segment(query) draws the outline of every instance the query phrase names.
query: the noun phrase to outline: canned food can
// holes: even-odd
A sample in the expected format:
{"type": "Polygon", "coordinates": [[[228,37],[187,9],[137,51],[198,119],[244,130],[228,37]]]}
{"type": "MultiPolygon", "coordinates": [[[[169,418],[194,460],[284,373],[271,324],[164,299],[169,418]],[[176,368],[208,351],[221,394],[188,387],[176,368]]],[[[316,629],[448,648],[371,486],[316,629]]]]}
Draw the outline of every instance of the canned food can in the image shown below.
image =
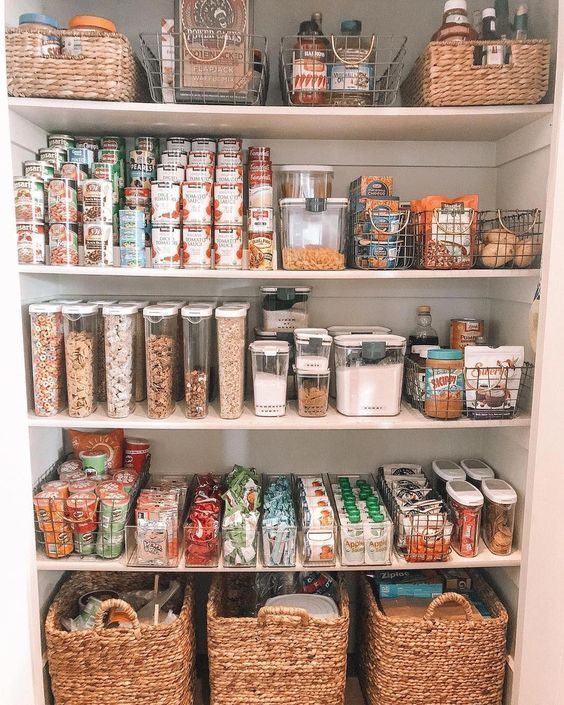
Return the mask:
{"type": "Polygon", "coordinates": [[[146,266],[145,242],[145,217],[143,211],[127,210],[120,210],[120,266],[125,267],[139,267],[141,268],[146,266]]]}
{"type": "Polygon", "coordinates": [[[450,345],[451,349],[456,349],[463,350],[469,345],[475,345],[478,338],[484,338],[484,323],[483,319],[464,318],[459,319],[451,319],[450,326],[450,345]]]}
{"type": "Polygon", "coordinates": [[[45,207],[45,185],[43,179],[31,176],[27,177],[14,177],[13,182],[16,220],[31,221],[35,220],[40,221],[44,221],[45,207]]]}
{"type": "Polygon", "coordinates": [[[271,162],[271,147],[254,146],[250,146],[248,151],[249,157],[249,161],[258,161],[271,162]]]}
{"type": "Polygon", "coordinates": [[[137,149],[129,152],[129,159],[131,168],[142,168],[151,170],[156,168],[156,157],[154,151],[148,150],[137,149]]]}
{"type": "Polygon", "coordinates": [[[53,166],[55,175],[57,177],[60,173],[60,169],[63,162],[67,161],[67,150],[60,147],[54,147],[52,148],[49,147],[45,148],[41,148],[38,153],[40,161],[44,161],[53,166]]]}
{"type": "Polygon", "coordinates": [[[24,162],[24,176],[29,177],[35,177],[43,179],[44,183],[47,184],[54,176],[54,166],[44,161],[30,161],[32,160],[24,162]]]}
{"type": "Polygon", "coordinates": [[[243,166],[242,152],[218,152],[217,157],[217,166],[225,167],[226,166],[243,166]]]}
{"type": "Polygon", "coordinates": [[[112,205],[113,191],[111,181],[99,179],[86,179],[83,184],[83,223],[113,223],[113,210],[112,205]]]}
{"type": "Polygon", "coordinates": [[[214,166],[209,166],[187,165],[185,172],[185,182],[196,183],[208,182],[213,183],[214,177],[214,166]]]}
{"type": "Polygon", "coordinates": [[[75,266],[79,264],[78,243],[78,223],[51,223],[49,226],[49,242],[50,264],[54,266],[67,266],[71,265],[75,266]]]}
{"type": "Polygon", "coordinates": [[[238,138],[219,138],[217,145],[217,150],[219,153],[228,152],[241,152],[242,148],[242,140],[238,138]]]}
{"type": "Polygon", "coordinates": [[[16,221],[16,228],[17,240],[18,264],[45,264],[45,227],[43,222],[28,222],[16,221]]]}
{"type": "Polygon", "coordinates": [[[243,223],[243,184],[220,184],[216,183],[214,186],[214,223],[221,225],[236,225],[241,226],[243,223]]]}
{"type": "Polygon", "coordinates": [[[165,181],[173,183],[181,183],[184,179],[185,171],[183,166],[170,163],[164,164],[165,163],[157,165],[157,181],[165,181]]]}
{"type": "Polygon", "coordinates": [[[83,198],[83,183],[88,177],[88,171],[85,167],[85,165],[73,162],[64,162],[61,167],[61,177],[70,179],[77,182],[77,188],[78,208],[81,209],[83,198]]]}
{"type": "Polygon", "coordinates": [[[188,163],[188,155],[186,152],[179,150],[168,150],[162,152],[161,157],[161,163],[164,165],[173,165],[177,166],[186,167],[188,163]]]}
{"type": "Polygon", "coordinates": [[[158,154],[160,150],[160,145],[159,138],[152,136],[138,136],[135,141],[136,149],[139,150],[153,152],[154,154],[158,154]]]}
{"type": "Polygon", "coordinates": [[[243,183],[243,166],[235,166],[233,167],[217,167],[215,171],[215,179],[216,183],[228,184],[239,183],[243,183]]]}
{"type": "Polygon", "coordinates": [[[181,193],[180,184],[166,181],[158,181],[151,184],[151,220],[153,224],[166,224],[175,225],[180,224],[181,209],[180,204],[180,199],[181,193]]]}
{"type": "Polygon", "coordinates": [[[243,232],[242,227],[232,226],[227,226],[223,227],[214,227],[214,264],[216,269],[242,269],[243,244],[243,232]]]}
{"type": "Polygon", "coordinates": [[[48,218],[49,222],[67,222],[78,223],[77,192],[77,183],[75,180],[62,178],[55,178],[49,182],[48,191],[48,218]]]}
{"type": "Polygon", "coordinates": [[[83,164],[89,167],[92,165],[95,159],[95,151],[86,147],[75,147],[68,150],[68,157],[67,161],[75,163],[83,164]]]}
{"type": "Polygon", "coordinates": [[[47,144],[49,148],[58,147],[68,150],[75,147],[75,140],[73,136],[66,134],[54,134],[52,135],[48,135],[47,140],[47,144]]]}
{"type": "Polygon", "coordinates": [[[180,150],[188,154],[191,150],[191,140],[187,138],[183,137],[169,137],[166,142],[166,150],[180,150]]]}
{"type": "Polygon", "coordinates": [[[130,169],[130,187],[150,189],[152,181],[156,180],[156,167],[152,167],[140,165],[132,165],[130,169]]]}
{"type": "Polygon", "coordinates": [[[273,208],[273,202],[272,171],[267,168],[249,170],[248,178],[249,200],[249,208],[273,208]]]}
{"type": "Polygon", "coordinates": [[[112,185],[112,202],[114,205],[119,203],[120,191],[120,166],[118,163],[98,162],[94,162],[91,167],[91,176],[93,179],[110,181],[112,185]]]}
{"type": "Polygon", "coordinates": [[[126,145],[125,138],[116,136],[106,136],[101,138],[101,149],[106,150],[118,150],[123,156],[125,153],[126,145]]]}
{"type": "MultiPolygon", "coordinates": [[[[98,152],[98,163],[113,164],[117,172],[117,177],[116,188],[123,188],[125,183],[125,164],[122,153],[118,150],[108,149],[100,149],[98,152]]],[[[119,194],[116,193],[116,203],[119,198],[119,194]]]]}
{"type": "Polygon", "coordinates": [[[199,183],[185,182],[181,186],[182,208],[182,215],[184,224],[211,224],[212,220],[212,184],[208,182],[199,183]]]}
{"type": "Polygon", "coordinates": [[[273,208],[249,208],[248,217],[248,233],[272,233],[274,229],[274,223],[273,208]]]}
{"type": "Polygon", "coordinates": [[[213,138],[205,137],[198,137],[192,139],[192,151],[204,151],[217,152],[217,146],[216,142],[213,138]]]}
{"type": "Polygon", "coordinates": [[[153,268],[180,268],[181,264],[181,231],[180,226],[162,225],[152,226],[151,239],[152,264],[153,268]]]}
{"type": "Polygon", "coordinates": [[[111,223],[84,223],[84,262],[85,266],[96,266],[100,267],[113,265],[113,227],[111,223]]]}
{"type": "Polygon", "coordinates": [[[188,158],[188,164],[198,166],[215,166],[215,152],[209,151],[202,151],[190,151],[188,158]]]}
{"type": "Polygon", "coordinates": [[[150,443],[148,440],[140,438],[125,438],[125,456],[124,465],[133,469],[138,475],[142,472],[150,454],[150,443]]]}
{"type": "Polygon", "coordinates": [[[182,232],[183,244],[182,243],[183,263],[184,268],[191,269],[211,269],[212,231],[211,225],[185,225],[182,232]]]}
{"type": "Polygon", "coordinates": [[[150,202],[150,188],[126,187],[124,193],[127,205],[136,206],[147,206],[150,202]]]}
{"type": "Polygon", "coordinates": [[[100,147],[100,139],[96,137],[82,136],[78,137],[78,135],[75,139],[75,144],[76,148],[82,148],[90,150],[96,152],[100,147]]]}
{"type": "Polygon", "coordinates": [[[248,238],[249,242],[249,268],[253,270],[273,270],[273,231],[264,231],[262,232],[249,232],[248,238]]]}

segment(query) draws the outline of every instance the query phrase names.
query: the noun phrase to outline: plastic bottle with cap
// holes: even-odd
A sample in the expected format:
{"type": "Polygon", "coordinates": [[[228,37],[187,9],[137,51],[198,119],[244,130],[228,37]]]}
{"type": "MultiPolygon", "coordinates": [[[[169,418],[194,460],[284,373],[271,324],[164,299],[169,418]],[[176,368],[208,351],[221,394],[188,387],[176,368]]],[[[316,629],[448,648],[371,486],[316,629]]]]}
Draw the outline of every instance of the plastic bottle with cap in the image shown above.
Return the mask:
{"type": "Polygon", "coordinates": [[[422,305],[417,308],[417,327],[410,333],[408,341],[408,354],[410,353],[413,345],[417,345],[434,346],[439,344],[439,340],[437,332],[432,326],[431,306],[426,305],[422,305]]]}
{"type": "Polygon", "coordinates": [[[468,17],[467,4],[466,0],[447,0],[444,5],[444,9],[442,25],[432,37],[432,41],[474,41],[478,39],[478,34],[472,25],[468,17]]]}
{"type": "MultiPolygon", "coordinates": [[[[495,8],[485,8],[482,12],[482,22],[483,26],[482,33],[482,40],[491,42],[500,38],[496,28],[496,15],[495,8]]],[[[482,48],[482,65],[502,65],[504,62],[504,50],[503,45],[497,44],[488,44],[482,48]]]]}
{"type": "Polygon", "coordinates": [[[41,56],[49,58],[55,58],[61,55],[61,39],[59,34],[49,32],[60,29],[60,25],[56,19],[48,15],[36,13],[26,13],[19,16],[19,29],[25,31],[40,33],[42,34],[41,43],[41,56]]]}
{"type": "Polygon", "coordinates": [[[340,37],[331,39],[335,61],[329,68],[329,74],[330,100],[331,104],[339,106],[369,106],[373,105],[374,69],[374,38],[362,37],[362,24],[360,20],[353,19],[342,21],[340,37]]]}

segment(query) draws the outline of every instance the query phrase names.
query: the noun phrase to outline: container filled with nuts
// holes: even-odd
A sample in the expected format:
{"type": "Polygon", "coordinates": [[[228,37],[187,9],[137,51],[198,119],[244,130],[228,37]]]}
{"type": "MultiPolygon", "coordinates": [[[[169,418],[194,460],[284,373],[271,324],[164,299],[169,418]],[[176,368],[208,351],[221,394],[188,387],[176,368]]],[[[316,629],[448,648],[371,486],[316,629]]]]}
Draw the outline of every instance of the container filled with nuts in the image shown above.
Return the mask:
{"type": "Polygon", "coordinates": [[[514,522],[517,497],[515,490],[506,482],[501,479],[484,479],[481,485],[481,490],[484,497],[484,516],[482,526],[482,536],[489,550],[496,555],[509,555],[512,551],[514,522]]]}
{"type": "Polygon", "coordinates": [[[184,384],[186,407],[186,417],[191,418],[204,418],[208,413],[209,384],[212,336],[213,306],[184,306],[181,311],[183,323],[184,355],[184,384]]]}
{"type": "Polygon", "coordinates": [[[235,419],[240,417],[243,411],[244,403],[245,361],[245,346],[247,310],[243,307],[219,306],[215,312],[217,327],[217,334],[219,366],[220,416],[225,419],[235,419]]]}
{"type": "Polygon", "coordinates": [[[68,412],[70,417],[87,417],[95,411],[97,406],[96,388],[97,368],[97,350],[96,341],[98,308],[96,304],[63,305],[62,310],[64,322],[64,336],[68,400],[68,412]]]}
{"type": "Polygon", "coordinates": [[[137,308],[135,304],[123,304],[119,305],[107,305],[103,307],[106,375],[107,415],[112,418],[123,418],[129,416],[135,408],[135,331],[137,308]]]}
{"type": "Polygon", "coordinates": [[[147,413],[149,418],[156,419],[164,419],[171,415],[174,410],[175,403],[174,394],[174,369],[176,356],[177,336],[177,310],[175,306],[154,305],[146,307],[143,311],[145,323],[146,365],[147,379],[147,413]]]}

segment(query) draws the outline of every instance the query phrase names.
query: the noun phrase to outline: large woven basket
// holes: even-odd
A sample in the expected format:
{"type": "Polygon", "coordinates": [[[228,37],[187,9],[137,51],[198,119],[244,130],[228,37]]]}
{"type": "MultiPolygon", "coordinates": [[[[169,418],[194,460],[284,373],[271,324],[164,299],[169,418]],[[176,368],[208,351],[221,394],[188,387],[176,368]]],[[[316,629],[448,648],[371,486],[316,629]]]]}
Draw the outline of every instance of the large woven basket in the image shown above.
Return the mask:
{"type": "MultiPolygon", "coordinates": [[[[45,627],[49,668],[55,705],[193,705],[195,641],[193,622],[193,593],[191,581],[186,581],[182,610],[177,619],[169,625],[138,625],[133,629],[98,629],[69,632],[61,627],[61,617],[76,616],[78,597],[88,592],[101,589],[125,590],[153,588],[153,576],[149,573],[78,573],[64,584],[49,609],[45,627]]],[[[126,605],[121,601],[109,600],[102,604],[102,609],[126,605]]]]}
{"type": "Polygon", "coordinates": [[[428,107],[486,105],[536,104],[543,98],[548,89],[550,54],[550,43],[546,40],[497,40],[493,42],[480,41],[456,42],[430,42],[423,55],[419,57],[408,76],[401,86],[402,103],[406,106],[424,106],[428,107]],[[498,66],[486,66],[474,65],[474,50],[476,46],[484,46],[490,44],[511,46],[512,63],[498,66]]]}
{"type": "Polygon", "coordinates": [[[380,609],[367,578],[361,578],[362,622],[361,626],[359,664],[360,679],[368,705],[397,705],[402,702],[411,705],[501,705],[505,673],[507,612],[492,590],[474,571],[472,575],[474,587],[494,617],[480,621],[470,619],[470,605],[463,596],[455,593],[446,593],[436,598],[429,607],[427,619],[386,617],[380,609]],[[466,619],[462,621],[433,619],[431,608],[450,601],[456,601],[466,613],[466,619]]]}
{"type": "Polygon", "coordinates": [[[148,101],[148,86],[145,72],[135,55],[126,36],[119,33],[96,32],[82,33],[73,30],[25,31],[10,28],[6,33],[7,85],[9,95],[19,97],[33,97],[117,101],[148,101]],[[77,57],[45,57],[41,55],[43,34],[76,37],[80,37],[81,55],[77,57]]]}
{"type": "Polygon", "coordinates": [[[211,705],[295,705],[300,702],[309,705],[343,705],[345,689],[349,616],[348,598],[344,585],[340,585],[340,617],[330,620],[310,617],[304,610],[280,608],[261,608],[257,618],[244,618],[229,616],[243,595],[252,591],[252,582],[238,577],[226,575],[214,578],[208,600],[207,619],[211,705]]]}

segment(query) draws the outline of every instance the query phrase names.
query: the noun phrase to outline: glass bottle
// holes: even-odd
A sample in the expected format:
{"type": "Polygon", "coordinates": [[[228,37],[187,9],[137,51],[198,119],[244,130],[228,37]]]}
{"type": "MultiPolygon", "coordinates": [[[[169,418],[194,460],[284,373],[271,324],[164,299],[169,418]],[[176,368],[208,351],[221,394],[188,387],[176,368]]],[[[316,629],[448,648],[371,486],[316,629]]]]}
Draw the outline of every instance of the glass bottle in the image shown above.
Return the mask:
{"type": "Polygon", "coordinates": [[[330,67],[330,77],[329,81],[331,93],[330,101],[332,105],[343,106],[371,106],[373,102],[372,92],[374,85],[374,58],[373,43],[370,39],[362,37],[362,23],[358,20],[346,20],[341,23],[341,36],[334,40],[333,46],[334,56],[334,63],[330,67]]]}
{"type": "Polygon", "coordinates": [[[413,345],[439,345],[439,339],[436,331],[432,326],[431,307],[427,305],[422,305],[417,308],[417,325],[415,329],[409,336],[408,348],[410,352],[413,345]]]}
{"type": "Polygon", "coordinates": [[[472,25],[468,17],[467,4],[467,0],[447,0],[444,5],[444,9],[442,25],[432,37],[432,41],[474,41],[478,39],[478,34],[472,25]]]}
{"type": "Polygon", "coordinates": [[[300,105],[325,104],[327,96],[327,58],[328,50],[327,41],[324,37],[317,23],[312,21],[305,21],[300,24],[297,40],[294,46],[292,60],[292,81],[291,104],[300,105]]]}
{"type": "Polygon", "coordinates": [[[311,21],[316,23],[318,27],[321,34],[323,34],[322,25],[323,17],[321,12],[313,12],[311,16],[311,21]]]}
{"type": "MultiPolygon", "coordinates": [[[[484,41],[494,41],[500,38],[496,28],[496,16],[494,8],[487,8],[482,11],[482,20],[483,24],[482,37],[484,41]]],[[[503,45],[490,44],[483,47],[482,60],[482,65],[502,65],[504,62],[504,56],[503,45]]]]}

